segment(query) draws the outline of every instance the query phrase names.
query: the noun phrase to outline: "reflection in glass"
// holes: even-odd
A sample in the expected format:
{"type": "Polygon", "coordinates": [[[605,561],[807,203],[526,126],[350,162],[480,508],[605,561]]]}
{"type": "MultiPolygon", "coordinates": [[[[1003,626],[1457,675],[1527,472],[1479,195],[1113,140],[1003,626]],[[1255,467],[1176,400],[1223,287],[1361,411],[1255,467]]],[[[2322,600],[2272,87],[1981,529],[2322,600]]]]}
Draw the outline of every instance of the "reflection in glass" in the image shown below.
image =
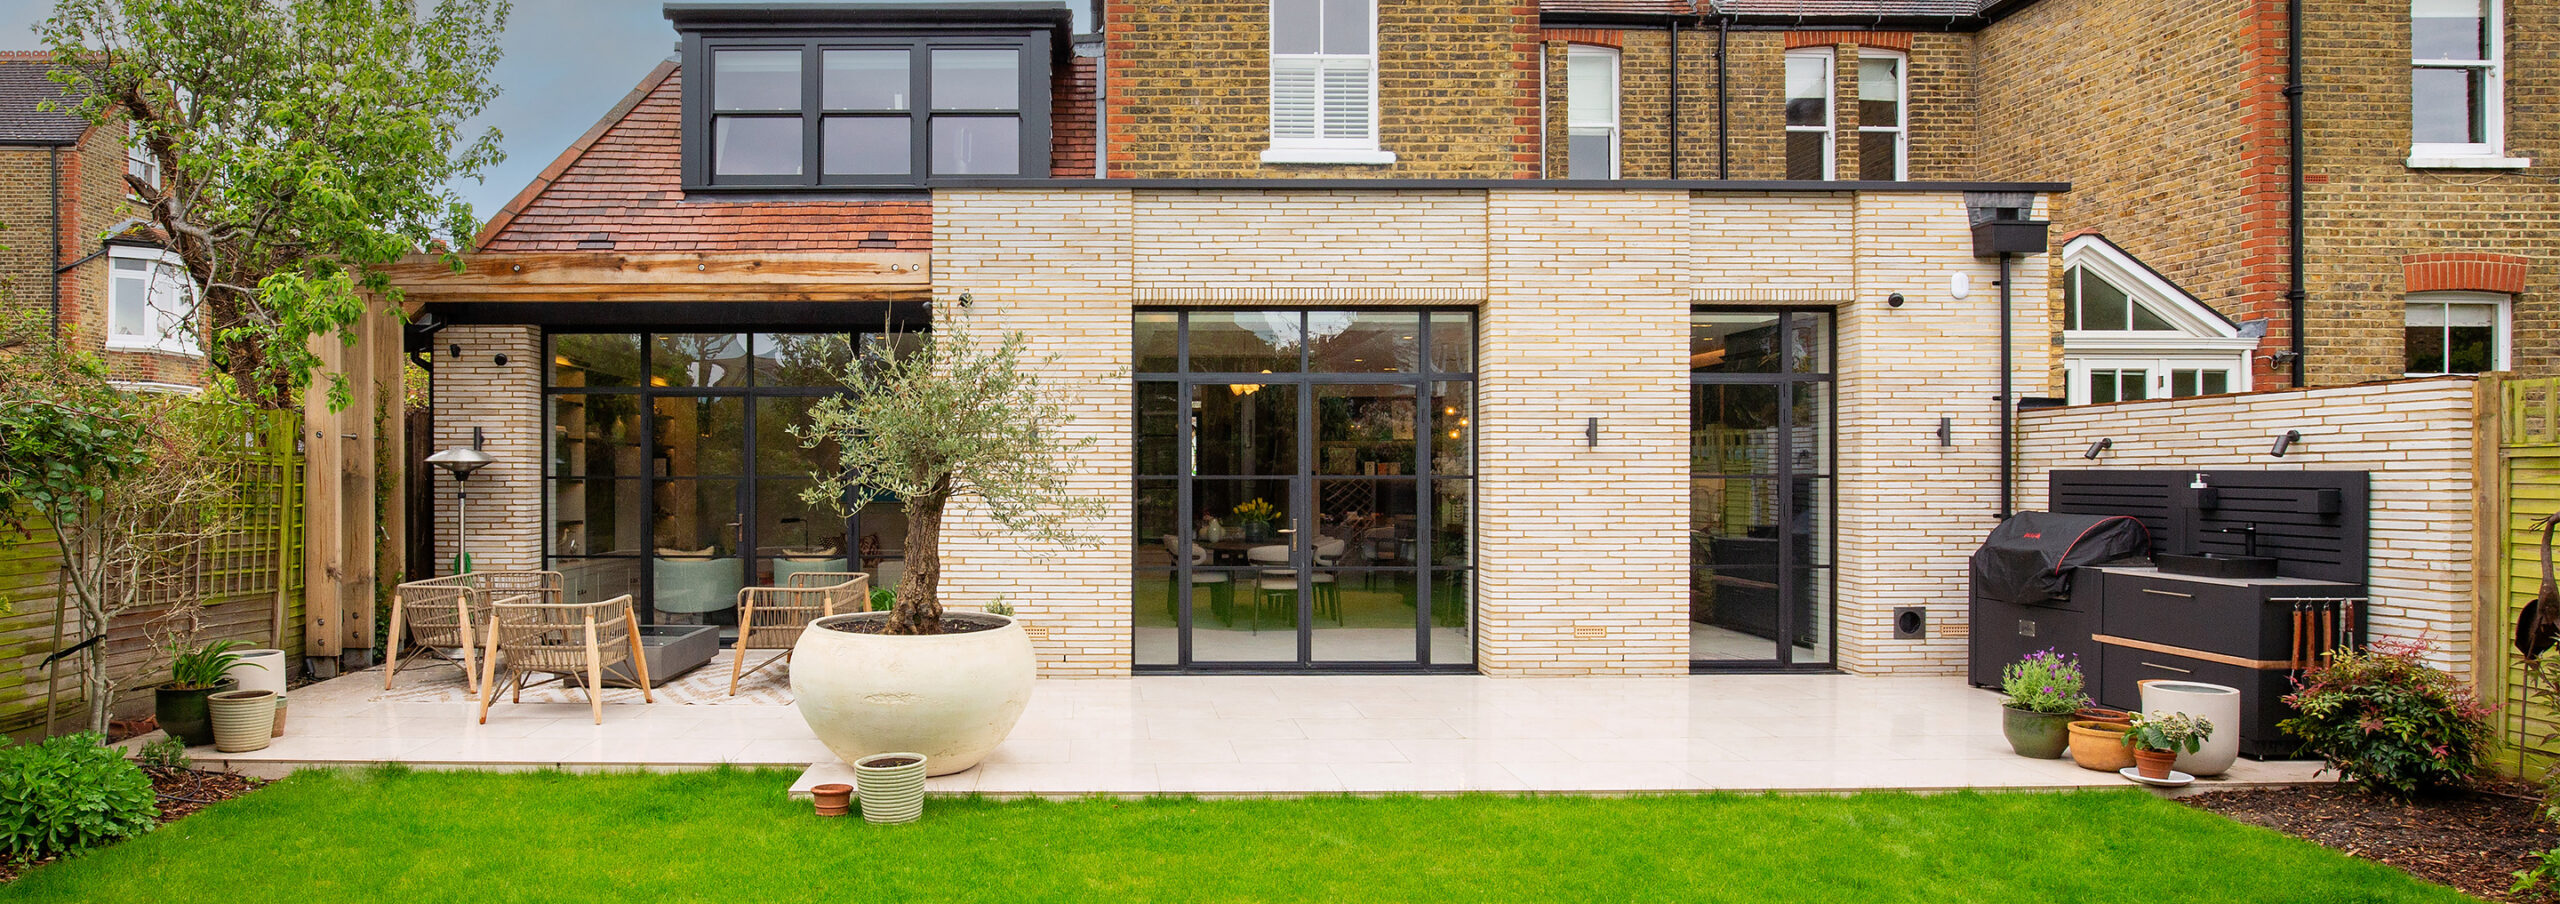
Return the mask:
{"type": "Polygon", "coordinates": [[[933,105],[936,110],[1015,110],[1020,108],[1019,51],[986,49],[960,50],[937,49],[931,52],[933,105]]]}
{"type": "Polygon", "coordinates": [[[1317,408],[1317,474],[1411,475],[1415,473],[1416,389],[1410,384],[1318,384],[1313,387],[1317,408]]]}
{"type": "Polygon", "coordinates": [[[1428,314],[1433,369],[1440,373],[1472,373],[1475,369],[1474,350],[1474,315],[1466,313],[1435,312],[1428,314]]]}
{"type": "Polygon", "coordinates": [[[1791,394],[1790,453],[1792,460],[1792,472],[1801,475],[1831,473],[1830,414],[1831,385],[1827,383],[1801,382],[1788,387],[1791,394]]]}
{"type": "Polygon", "coordinates": [[[1339,570],[1320,566],[1308,575],[1312,599],[1311,658],[1319,662],[1412,662],[1416,655],[1416,622],[1420,588],[1412,571],[1339,570]]]}
{"type": "Polygon", "coordinates": [[[1442,479],[1433,481],[1432,540],[1433,553],[1431,564],[1435,567],[1464,567],[1471,563],[1470,537],[1472,521],[1472,480],[1442,479]]]}
{"type": "Polygon", "coordinates": [[[841,572],[849,570],[849,559],[845,544],[845,520],[829,505],[810,505],[799,496],[810,484],[808,480],[762,479],[754,483],[755,505],[754,535],[759,559],[758,583],[777,586],[786,584],[791,574],[802,572],[841,572]]]}
{"type": "Polygon", "coordinates": [[[1288,384],[1201,384],[1193,386],[1192,430],[1197,473],[1209,475],[1269,475],[1294,473],[1298,466],[1298,387],[1288,384]]]}
{"type": "Polygon", "coordinates": [[[1181,416],[1179,384],[1168,382],[1139,383],[1136,390],[1135,439],[1135,473],[1142,475],[1172,475],[1180,473],[1179,420],[1181,416]]]}
{"type": "Polygon", "coordinates": [[[1179,314],[1167,312],[1140,312],[1134,316],[1133,346],[1135,359],[1134,372],[1142,374],[1153,373],[1172,373],[1179,369],[1178,352],[1179,326],[1179,314]]]}
{"type": "Polygon", "coordinates": [[[1291,373],[1299,370],[1299,356],[1304,334],[1302,314],[1296,311],[1196,311],[1189,316],[1189,371],[1193,373],[1291,373]]]}
{"type": "Polygon", "coordinates": [[[1434,570],[1430,578],[1432,615],[1430,631],[1430,663],[1438,665],[1464,665],[1473,663],[1472,611],[1473,587],[1471,570],[1434,570]]]}
{"type": "Polygon", "coordinates": [[[1295,527],[1288,480],[1198,479],[1193,486],[1195,512],[1193,526],[1195,539],[1213,552],[1212,565],[1239,567],[1264,563],[1254,561],[1255,554],[1268,558],[1274,549],[1285,562],[1295,527]]]}
{"type": "Polygon", "coordinates": [[[654,486],[656,548],[653,559],[653,607],[671,623],[728,623],[730,617],[710,618],[713,613],[725,613],[734,608],[737,591],[744,586],[745,576],[737,547],[740,525],[736,480],[666,480],[654,486]]]}
{"type": "Polygon", "coordinates": [[[1431,384],[1432,397],[1429,407],[1432,417],[1432,471],[1435,476],[1468,475],[1474,472],[1472,453],[1476,435],[1471,382],[1438,382],[1431,384]]]}
{"type": "Polygon", "coordinates": [[[887,175],[906,174],[913,171],[911,131],[912,119],[906,116],[827,116],[822,120],[821,147],[822,173],[829,175],[887,175]]]}
{"type": "Polygon", "coordinates": [[[1779,369],[1778,315],[1765,313],[1698,312],[1691,314],[1690,371],[1698,373],[1778,373],[1779,369]]]}
{"type": "Polygon", "coordinates": [[[1789,368],[1794,373],[1828,373],[1831,367],[1830,356],[1831,342],[1829,317],[1801,313],[1790,316],[1787,324],[1789,368]]]}
{"type": "Polygon", "coordinates": [[[716,175],[747,176],[798,175],[802,172],[803,155],[801,146],[802,119],[797,116],[716,116],[714,120],[714,167],[716,175]]]}
{"type": "Polygon", "coordinates": [[[797,110],[800,106],[800,78],[801,52],[797,50],[725,50],[714,52],[712,65],[713,107],[718,110],[797,110]]]}
{"type": "Polygon", "coordinates": [[[563,394],[551,396],[551,475],[559,477],[638,477],[646,474],[640,448],[640,396],[620,394],[563,394]]]}
{"type": "Polygon", "coordinates": [[[884,498],[869,502],[858,509],[856,519],[858,534],[856,546],[862,559],[860,570],[875,574],[874,587],[894,588],[898,574],[895,568],[903,559],[907,520],[902,503],[893,499],[884,498]]]}
{"type": "Polygon", "coordinates": [[[1315,482],[1322,536],[1314,541],[1319,546],[1339,542],[1342,550],[1327,557],[1344,566],[1409,566],[1412,562],[1419,528],[1416,516],[1418,482],[1410,479],[1328,479],[1315,482]]]}
{"type": "Polygon", "coordinates": [[[598,480],[551,480],[553,533],[549,539],[554,556],[638,555],[646,515],[645,482],[637,480],[598,480]]]}
{"type": "Polygon", "coordinates": [[[641,384],[640,337],[635,334],[555,334],[552,339],[551,385],[558,387],[630,387],[641,384]]]}
{"type": "Polygon", "coordinates": [[[840,333],[775,333],[754,335],[755,384],[764,387],[833,387],[839,385],[839,374],[852,357],[850,336],[840,333]]]}
{"type": "Polygon", "coordinates": [[[1160,569],[1141,566],[1133,569],[1133,663],[1140,665],[1178,665],[1178,596],[1176,592],[1176,574],[1160,569]]]}
{"type": "MultiPolygon", "coordinates": [[[[1139,480],[1134,496],[1133,515],[1133,542],[1137,563],[1153,567],[1175,568],[1182,517],[1179,508],[1179,486],[1173,479],[1139,480]]],[[[1202,564],[1207,564],[1204,553],[1202,564]]]]}
{"type": "Polygon", "coordinates": [[[661,334],[654,337],[650,356],[651,384],[660,387],[744,387],[748,381],[749,348],[747,337],[741,334],[661,334]]]}
{"type": "Polygon", "coordinates": [[[1777,472],[1777,422],[1780,386],[1772,384],[1701,384],[1692,386],[1691,443],[1691,469],[1693,474],[1769,474],[1777,472]]]}
{"type": "Polygon", "coordinates": [[[1316,311],[1307,313],[1310,373],[1412,373],[1419,369],[1421,315],[1417,313],[1316,311]]]}
{"type": "Polygon", "coordinates": [[[1698,478],[1691,481],[1692,525],[1691,561],[1693,574],[1690,613],[1693,659],[1774,661],[1779,619],[1780,540],[1778,536],[1775,483],[1766,479],[1698,478]]]}
{"type": "Polygon", "coordinates": [[[904,111],[909,109],[909,90],[908,51],[903,49],[872,49],[868,50],[835,50],[822,52],[822,104],[828,110],[851,111],[904,111]]]}
{"type": "Polygon", "coordinates": [[[937,115],[931,118],[931,137],[932,173],[947,175],[1015,175],[1021,172],[1020,120],[1013,116],[963,116],[937,115]]]}
{"type": "Polygon", "coordinates": [[[806,429],[810,411],[821,399],[814,396],[764,396],[756,399],[757,431],[756,453],[758,474],[798,478],[836,471],[840,461],[840,449],[832,437],[824,437],[817,447],[811,449],[793,429],[806,429]]]}
{"type": "Polygon", "coordinates": [[[653,399],[655,418],[652,452],[655,477],[732,476],[744,474],[744,398],[733,396],[658,396],[653,399]]]}

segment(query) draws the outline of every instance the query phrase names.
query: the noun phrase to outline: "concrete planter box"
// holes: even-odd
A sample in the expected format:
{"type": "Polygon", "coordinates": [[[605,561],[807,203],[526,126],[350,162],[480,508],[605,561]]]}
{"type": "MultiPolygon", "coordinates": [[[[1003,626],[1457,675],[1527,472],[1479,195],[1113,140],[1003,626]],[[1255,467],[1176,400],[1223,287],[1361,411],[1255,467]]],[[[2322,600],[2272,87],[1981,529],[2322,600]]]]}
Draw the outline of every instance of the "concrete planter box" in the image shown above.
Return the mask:
{"type": "MultiPolygon", "coordinates": [[[[644,625],[639,628],[642,652],[646,659],[651,686],[662,686],[682,674],[709,662],[719,650],[719,627],[714,625],[644,625]]],[[[616,687],[635,687],[634,676],[629,663],[623,662],[605,668],[604,684],[616,687]]]]}

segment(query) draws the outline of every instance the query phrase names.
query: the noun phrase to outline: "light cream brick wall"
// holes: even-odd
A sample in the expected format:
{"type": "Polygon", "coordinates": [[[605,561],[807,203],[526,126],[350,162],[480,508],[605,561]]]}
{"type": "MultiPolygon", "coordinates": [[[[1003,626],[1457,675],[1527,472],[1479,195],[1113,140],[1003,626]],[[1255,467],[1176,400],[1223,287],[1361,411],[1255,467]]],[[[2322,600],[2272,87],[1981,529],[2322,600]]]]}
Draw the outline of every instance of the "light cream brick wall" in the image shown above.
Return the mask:
{"type": "Polygon", "coordinates": [[[1691,203],[1690,259],[1696,288],[1717,297],[1754,300],[1835,301],[1857,286],[1857,197],[1852,194],[1701,193],[1691,203]]]}
{"type": "Polygon", "coordinates": [[[2142,469],[2357,470],[2370,472],[2369,573],[2371,632],[2378,637],[2425,638],[2434,646],[2431,662],[2457,675],[2470,675],[2481,640],[2476,633],[2474,571],[2481,555],[2475,527],[2475,419],[2480,414],[2475,377],[2438,378],[2196,399],[2154,400],[2032,412],[2023,419],[2021,450],[2022,497],[2041,507],[2049,469],[2142,469]],[[2268,454],[2277,434],[2299,429],[2303,437],[2280,459],[2268,454]],[[2100,437],[2114,442],[2095,463],[2081,456],[2100,437]]]}
{"type": "MultiPolygon", "coordinates": [[[[485,431],[483,449],[496,459],[469,479],[469,544],[477,570],[516,570],[540,568],[545,519],[541,483],[546,458],[541,391],[545,363],[539,329],[526,326],[453,325],[437,333],[433,381],[435,448],[469,448],[475,425],[485,431]],[[497,355],[507,356],[505,366],[494,363],[497,355]],[[462,350],[458,357],[449,350],[457,344],[462,350]]],[[[440,469],[431,469],[436,504],[435,539],[436,562],[426,567],[412,566],[415,572],[450,574],[456,550],[454,480],[440,469]]]]}
{"type": "Polygon", "coordinates": [[[1689,393],[1686,362],[1690,201],[1686,192],[1496,192],[1489,201],[1491,281],[1479,328],[1479,665],[1490,675],[1684,674],[1689,661],[1687,611],[1689,393]],[[1589,417],[1601,423],[1597,447],[1585,440],[1589,417]]]}
{"type": "Polygon", "coordinates": [[[1139,299],[1194,302],[1340,303],[1354,301],[1474,301],[1482,299],[1486,250],[1484,193],[1472,191],[1394,192],[1372,191],[1148,191],[1134,197],[1134,273],[1139,299]]]}
{"type": "Polygon", "coordinates": [[[1031,631],[1044,676],[1126,675],[1131,653],[1131,364],[1132,324],[1130,298],[1131,195],[1122,191],[1002,192],[942,192],[935,201],[934,315],[939,322],[965,321],[979,342],[998,342],[1006,332],[1023,332],[1045,389],[1060,396],[1074,418],[1064,431],[1092,444],[1072,462],[1071,491],[1103,500],[1104,512],[1080,528],[1094,546],[1033,545],[1012,536],[974,505],[956,505],[944,536],[944,603],[955,608],[979,608],[1001,596],[1031,631]],[[974,298],[969,309],[956,304],[962,290],[974,298]]]}
{"type": "MultiPolygon", "coordinates": [[[[1843,669],[1860,674],[1952,674],[1962,669],[1966,656],[1965,593],[1967,557],[1995,524],[1998,506],[1999,402],[1997,262],[1973,257],[1966,213],[1960,193],[1871,193],[1855,197],[1855,301],[1838,308],[1838,661],[1843,669]],[[1892,640],[1891,611],[1899,606],[1926,606],[1929,623],[1925,640],[1892,640]],[[1951,297],[1950,277],[1968,275],[1972,290],[1964,300],[1951,297]],[[1941,447],[1936,430],[1942,417],[1952,418],[1953,444],[1941,447]],[[1898,291],[1907,297],[1903,308],[1890,308],[1885,297],[1898,291]]],[[[2046,264],[2042,255],[2014,259],[2016,395],[2050,395],[2046,264]]]]}

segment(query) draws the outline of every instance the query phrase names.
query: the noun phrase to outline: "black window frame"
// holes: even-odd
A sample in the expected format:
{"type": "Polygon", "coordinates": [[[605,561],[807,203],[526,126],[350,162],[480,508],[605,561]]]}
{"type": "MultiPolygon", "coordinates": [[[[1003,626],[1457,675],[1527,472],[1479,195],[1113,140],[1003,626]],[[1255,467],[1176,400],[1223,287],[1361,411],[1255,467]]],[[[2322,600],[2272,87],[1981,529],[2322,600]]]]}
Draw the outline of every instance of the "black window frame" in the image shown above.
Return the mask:
{"type": "Polygon", "coordinates": [[[980,29],[879,28],[759,33],[686,32],[683,36],[684,83],[682,105],[683,178],[687,192],[799,193],[816,191],[923,190],[931,185],[932,120],[935,115],[978,117],[1013,114],[1019,121],[1019,168],[1016,174],[950,174],[949,178],[1044,180],[1050,178],[1052,143],[1051,103],[1057,34],[1049,29],[1025,27],[980,29]],[[798,50],[801,54],[801,173],[795,176],[718,176],[714,171],[713,53],[727,50],[798,50]],[[909,55],[909,171],[903,174],[826,175],[823,170],[822,133],[828,114],[821,95],[823,53],[832,50],[906,50],[909,55]],[[931,53],[936,50],[1016,50],[1020,55],[1018,110],[1011,111],[933,109],[931,53]]]}

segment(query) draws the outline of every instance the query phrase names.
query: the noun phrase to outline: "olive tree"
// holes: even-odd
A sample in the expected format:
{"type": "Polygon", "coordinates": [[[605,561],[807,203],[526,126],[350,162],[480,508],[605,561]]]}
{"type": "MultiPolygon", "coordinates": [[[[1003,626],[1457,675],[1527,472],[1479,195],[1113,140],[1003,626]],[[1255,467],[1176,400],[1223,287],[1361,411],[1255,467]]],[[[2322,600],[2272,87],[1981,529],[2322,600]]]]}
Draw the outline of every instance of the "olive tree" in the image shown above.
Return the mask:
{"type": "MultiPolygon", "coordinates": [[[[53,77],[65,92],[54,104],[100,126],[131,131],[160,174],[156,180],[128,174],[124,181],[200,291],[186,320],[209,331],[211,362],[251,400],[274,408],[293,405],[322,363],[311,342],[332,337],[351,342],[372,295],[397,306],[401,295],[379,268],[421,249],[464,241],[475,232],[470,208],[452,187],[500,160],[495,129],[466,137],[462,125],[498,94],[490,75],[509,4],[496,0],[60,0],[39,31],[54,53],[53,77]]],[[[332,406],[347,401],[343,375],[329,375],[332,406]]]]}
{"type": "Polygon", "coordinates": [[[808,422],[794,431],[809,448],[835,447],[835,470],[817,472],[804,500],[846,512],[860,501],[884,496],[901,500],[907,517],[903,573],[895,592],[895,604],[883,633],[931,635],[942,632],[940,544],[946,516],[955,501],[967,499],[1023,542],[1081,545],[1091,542],[1074,524],[1101,514],[1103,500],[1070,492],[1068,459],[1095,444],[1090,437],[1072,437],[1066,429],[1075,419],[1060,399],[1044,390],[1026,358],[1027,337],[1012,331],[993,344],[975,342],[963,325],[954,322],[917,337],[892,354],[887,343],[854,356],[838,373],[843,391],[813,405],[808,422]]]}

